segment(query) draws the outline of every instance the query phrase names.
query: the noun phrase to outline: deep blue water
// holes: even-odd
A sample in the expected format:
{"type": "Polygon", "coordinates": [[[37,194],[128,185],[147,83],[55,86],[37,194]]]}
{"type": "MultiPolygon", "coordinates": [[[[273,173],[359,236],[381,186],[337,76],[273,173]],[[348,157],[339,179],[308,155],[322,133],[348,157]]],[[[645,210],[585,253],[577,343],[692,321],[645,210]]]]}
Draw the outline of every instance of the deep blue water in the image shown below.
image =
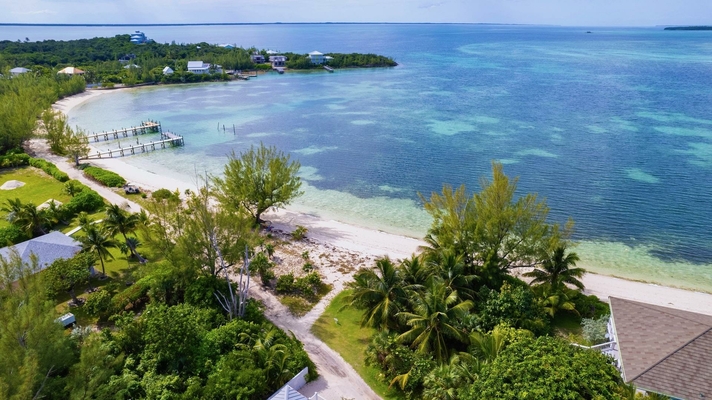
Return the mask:
{"type": "MultiPolygon", "coordinates": [[[[593,270],[622,276],[712,290],[712,120],[712,32],[667,32],[660,29],[623,29],[461,25],[268,25],[227,27],[142,27],[143,32],[159,41],[228,43],[287,51],[370,52],[393,56],[401,65],[397,68],[265,76],[246,82],[152,88],[103,96],[74,110],[71,120],[92,131],[128,125],[149,117],[186,136],[188,145],[182,150],[124,159],[143,166],[159,166],[187,176],[200,169],[219,174],[229,150],[239,151],[263,141],[289,152],[302,163],[309,190],[299,206],[333,217],[393,231],[420,234],[428,227],[416,194],[440,190],[442,183],[464,184],[477,190],[479,177],[488,174],[491,160],[503,161],[507,175],[520,177],[520,192],[536,192],[547,199],[553,221],[575,220],[583,263],[593,270]],[[237,135],[216,130],[217,124],[236,125],[237,135]]],[[[24,27],[0,27],[0,39],[18,36],[71,38],[122,33],[130,28],[45,28],[19,34],[24,27]]]]}

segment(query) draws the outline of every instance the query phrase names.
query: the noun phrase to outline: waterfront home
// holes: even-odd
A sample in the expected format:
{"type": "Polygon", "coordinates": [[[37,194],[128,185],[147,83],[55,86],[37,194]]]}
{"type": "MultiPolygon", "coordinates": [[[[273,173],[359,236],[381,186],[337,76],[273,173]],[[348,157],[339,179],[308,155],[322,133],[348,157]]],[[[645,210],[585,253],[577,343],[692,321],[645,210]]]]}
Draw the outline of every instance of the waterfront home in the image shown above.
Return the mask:
{"type": "Polygon", "coordinates": [[[632,383],[640,390],[680,399],[712,399],[712,316],[611,297],[610,299],[612,338],[618,349],[622,376],[625,382],[632,383]]]}
{"type": "Polygon", "coordinates": [[[23,262],[31,265],[31,258],[33,254],[36,257],[38,262],[39,270],[43,270],[52,264],[56,260],[62,258],[67,259],[71,258],[82,249],[81,244],[72,238],[58,231],[54,231],[49,233],[12,246],[5,247],[0,249],[0,256],[7,260],[15,250],[23,262]]]}
{"type": "Polygon", "coordinates": [[[322,64],[326,61],[325,60],[324,54],[318,51],[313,51],[308,54],[308,56],[310,60],[313,64],[322,64]]]}
{"type": "Polygon", "coordinates": [[[223,71],[221,65],[212,65],[208,63],[204,63],[203,61],[189,61],[187,67],[187,71],[195,74],[206,74],[211,73],[211,69],[216,73],[222,73],[223,71]]]}
{"type": "Polygon", "coordinates": [[[17,68],[13,68],[9,71],[11,75],[12,76],[16,76],[20,75],[24,73],[30,72],[30,70],[26,68],[22,67],[15,67],[17,68]]]}
{"type": "Polygon", "coordinates": [[[58,74],[73,75],[82,75],[86,72],[78,68],[74,67],[65,67],[65,68],[59,71],[58,70],[58,74]]]}
{"type": "Polygon", "coordinates": [[[123,64],[129,63],[130,62],[137,57],[136,56],[136,55],[132,53],[128,53],[130,54],[126,54],[120,58],[119,59],[118,61],[123,64]]]}
{"type": "Polygon", "coordinates": [[[148,40],[146,36],[143,32],[138,31],[134,31],[136,32],[130,35],[130,42],[136,44],[144,44],[148,42],[148,40]]]}
{"type": "Polygon", "coordinates": [[[266,52],[268,56],[273,55],[277,55],[280,53],[277,51],[271,50],[267,50],[266,52]]]}
{"type": "Polygon", "coordinates": [[[251,55],[251,59],[253,63],[260,64],[265,62],[265,60],[264,56],[258,53],[254,53],[256,54],[251,55]]]}
{"type": "Polygon", "coordinates": [[[279,55],[269,56],[269,60],[273,68],[280,67],[285,67],[286,61],[286,56],[279,55]]]}
{"type": "Polygon", "coordinates": [[[168,66],[165,66],[162,71],[163,75],[170,75],[174,73],[174,70],[168,66]]]}
{"type": "Polygon", "coordinates": [[[227,44],[221,44],[217,46],[220,47],[228,49],[234,49],[235,47],[235,45],[227,44]]]}
{"type": "Polygon", "coordinates": [[[125,69],[138,69],[141,67],[135,64],[129,64],[122,67],[125,69]]]}

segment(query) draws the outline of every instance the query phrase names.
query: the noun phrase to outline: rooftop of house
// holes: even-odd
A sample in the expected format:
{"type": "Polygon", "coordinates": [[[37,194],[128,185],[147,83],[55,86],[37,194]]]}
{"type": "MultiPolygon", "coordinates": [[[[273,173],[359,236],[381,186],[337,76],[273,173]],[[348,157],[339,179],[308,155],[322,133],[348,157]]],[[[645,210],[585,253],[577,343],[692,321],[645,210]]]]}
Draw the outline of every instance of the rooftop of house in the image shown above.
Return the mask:
{"type": "Polygon", "coordinates": [[[204,63],[202,62],[204,61],[189,61],[187,65],[187,68],[190,69],[200,69],[209,67],[209,65],[204,63]]]}
{"type": "Polygon", "coordinates": [[[683,399],[712,398],[712,316],[611,297],[610,301],[615,331],[621,357],[624,381],[633,383],[641,389],[683,399]]]}
{"type": "Polygon", "coordinates": [[[324,54],[318,51],[313,51],[308,54],[311,56],[320,56],[324,54]]]}
{"type": "Polygon", "coordinates": [[[27,263],[31,263],[31,254],[37,255],[40,270],[45,268],[50,265],[56,260],[60,258],[70,258],[80,251],[81,247],[80,243],[68,236],[58,231],[54,231],[42,236],[11,246],[5,247],[0,249],[0,254],[3,258],[8,259],[12,252],[13,248],[16,250],[23,262],[27,263]]]}

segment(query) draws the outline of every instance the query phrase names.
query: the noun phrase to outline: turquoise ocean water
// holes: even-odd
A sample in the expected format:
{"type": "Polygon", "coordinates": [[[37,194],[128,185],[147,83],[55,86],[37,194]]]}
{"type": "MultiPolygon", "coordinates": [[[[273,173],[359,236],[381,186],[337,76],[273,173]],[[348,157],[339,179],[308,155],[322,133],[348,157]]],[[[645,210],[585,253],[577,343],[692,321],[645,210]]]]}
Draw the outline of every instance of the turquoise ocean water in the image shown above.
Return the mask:
{"type": "MultiPolygon", "coordinates": [[[[217,27],[145,27],[139,28],[158,41],[227,43],[286,51],[371,52],[392,56],[401,64],[397,68],[267,75],[245,82],[158,87],[112,93],[84,104],[71,112],[71,122],[93,132],[131,125],[148,118],[160,120],[166,128],[187,137],[184,148],[125,158],[128,163],[188,180],[203,172],[220,173],[230,150],[241,151],[261,141],[289,152],[301,162],[307,192],[295,207],[299,210],[396,233],[421,236],[430,225],[416,194],[440,190],[443,183],[464,184],[476,190],[479,177],[489,173],[491,159],[502,161],[509,176],[520,176],[520,192],[536,192],[547,199],[553,221],[575,220],[581,264],[596,272],[712,292],[712,89],[712,32],[666,32],[661,29],[627,29],[460,25],[262,25],[217,27]]],[[[120,27],[0,27],[0,39],[64,39],[111,35],[134,30],[120,27]]]]}

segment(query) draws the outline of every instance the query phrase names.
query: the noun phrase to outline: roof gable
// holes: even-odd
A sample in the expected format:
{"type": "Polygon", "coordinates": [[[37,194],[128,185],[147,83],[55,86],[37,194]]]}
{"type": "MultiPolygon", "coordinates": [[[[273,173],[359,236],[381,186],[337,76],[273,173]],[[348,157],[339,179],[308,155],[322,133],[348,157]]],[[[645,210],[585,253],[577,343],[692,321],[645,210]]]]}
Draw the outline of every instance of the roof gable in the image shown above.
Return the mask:
{"type": "Polygon", "coordinates": [[[308,400],[307,398],[294,389],[288,384],[286,384],[278,391],[267,399],[270,400],[308,400]]]}
{"type": "Polygon", "coordinates": [[[698,398],[700,393],[712,398],[712,316],[611,297],[610,301],[615,331],[622,362],[624,381],[633,382],[642,389],[682,398],[698,398]]]}
{"type": "Polygon", "coordinates": [[[685,399],[712,398],[712,329],[710,329],[640,375],[634,382],[637,386],[659,393],[685,399]]]}
{"type": "Polygon", "coordinates": [[[48,234],[11,246],[0,249],[0,256],[7,258],[11,253],[13,248],[17,251],[23,262],[30,263],[31,259],[31,254],[35,254],[38,258],[38,263],[41,270],[46,268],[59,258],[69,259],[82,249],[80,243],[62,233],[57,231],[53,231],[48,234]]]}
{"type": "Polygon", "coordinates": [[[208,67],[202,62],[204,61],[189,61],[187,65],[187,68],[190,69],[200,69],[208,67]]]}

